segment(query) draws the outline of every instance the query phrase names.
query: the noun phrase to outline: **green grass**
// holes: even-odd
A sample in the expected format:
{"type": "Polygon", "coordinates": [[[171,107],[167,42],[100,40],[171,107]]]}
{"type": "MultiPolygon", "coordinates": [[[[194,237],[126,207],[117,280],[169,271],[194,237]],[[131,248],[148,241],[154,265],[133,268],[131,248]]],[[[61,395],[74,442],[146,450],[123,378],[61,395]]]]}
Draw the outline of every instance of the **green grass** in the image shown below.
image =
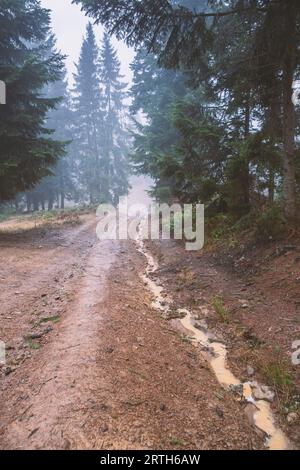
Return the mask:
{"type": "Polygon", "coordinates": [[[217,314],[220,318],[223,323],[229,323],[229,313],[227,309],[221,296],[214,296],[211,302],[211,304],[217,314]]]}
{"type": "Polygon", "coordinates": [[[265,367],[265,374],[268,380],[277,391],[284,393],[292,387],[294,383],[291,373],[287,364],[282,361],[277,361],[269,363],[265,367]]]}
{"type": "Polygon", "coordinates": [[[294,409],[295,405],[294,401],[293,396],[295,389],[294,381],[290,367],[288,362],[279,358],[270,362],[264,367],[263,372],[267,382],[275,391],[278,403],[279,409],[281,413],[286,414],[290,411],[294,409]]]}
{"type": "Polygon", "coordinates": [[[186,335],[182,335],[181,338],[182,342],[190,344],[192,343],[191,339],[187,336],[186,335]]]}
{"type": "Polygon", "coordinates": [[[171,445],[176,446],[182,446],[182,447],[186,445],[186,443],[182,440],[178,438],[174,437],[171,437],[169,441],[171,445]]]}
{"type": "Polygon", "coordinates": [[[35,350],[36,350],[40,349],[40,345],[31,340],[27,340],[27,343],[30,349],[35,350]]]}
{"type": "Polygon", "coordinates": [[[48,221],[46,220],[51,220],[55,219],[55,218],[57,214],[54,213],[50,211],[48,212],[46,212],[42,214],[42,219],[48,221]]]}

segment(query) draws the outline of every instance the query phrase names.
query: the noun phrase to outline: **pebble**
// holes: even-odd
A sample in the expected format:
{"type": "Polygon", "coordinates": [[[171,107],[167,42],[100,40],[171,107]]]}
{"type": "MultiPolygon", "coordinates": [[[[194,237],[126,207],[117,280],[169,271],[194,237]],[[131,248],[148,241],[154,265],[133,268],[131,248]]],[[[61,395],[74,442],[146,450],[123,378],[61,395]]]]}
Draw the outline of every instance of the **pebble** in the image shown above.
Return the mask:
{"type": "Polygon", "coordinates": [[[287,414],[287,420],[288,424],[294,424],[298,419],[298,414],[294,412],[287,414]]]}
{"type": "Polygon", "coordinates": [[[268,387],[264,385],[258,385],[257,382],[256,382],[249,383],[253,389],[253,395],[255,399],[260,400],[265,400],[270,402],[274,402],[273,401],[275,397],[275,393],[268,387]]]}
{"type": "Polygon", "coordinates": [[[247,374],[250,378],[251,377],[253,376],[255,372],[254,368],[248,365],[247,368],[247,374]]]}

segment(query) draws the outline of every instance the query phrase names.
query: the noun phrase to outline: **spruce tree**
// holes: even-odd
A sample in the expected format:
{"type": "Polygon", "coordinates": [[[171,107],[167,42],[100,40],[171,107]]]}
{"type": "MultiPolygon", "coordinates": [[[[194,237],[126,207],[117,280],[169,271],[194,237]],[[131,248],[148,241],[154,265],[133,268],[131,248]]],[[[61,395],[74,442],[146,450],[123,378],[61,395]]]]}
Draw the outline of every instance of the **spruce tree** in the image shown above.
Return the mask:
{"type": "Polygon", "coordinates": [[[160,199],[170,201],[175,197],[184,202],[202,202],[209,203],[216,193],[220,191],[220,182],[223,174],[224,160],[226,156],[223,143],[224,137],[224,130],[219,124],[213,113],[209,111],[207,101],[202,89],[192,90],[187,87],[188,76],[171,70],[165,70],[158,67],[154,56],[142,49],[138,53],[132,66],[134,73],[132,92],[133,99],[132,112],[136,114],[141,110],[146,120],[142,125],[137,118],[132,157],[136,168],[139,172],[151,175],[155,182],[154,195],[160,199]]]}
{"type": "MultiPolygon", "coordinates": [[[[55,130],[53,137],[58,140],[66,143],[66,147],[65,154],[62,156],[51,170],[51,174],[45,178],[31,191],[26,193],[27,205],[28,209],[34,208],[36,210],[41,208],[51,210],[55,205],[63,209],[65,205],[65,198],[72,198],[73,190],[73,173],[71,156],[72,126],[73,112],[72,114],[65,67],[60,71],[60,79],[44,88],[43,93],[48,99],[58,98],[59,100],[55,108],[48,113],[46,123],[47,128],[55,130]]],[[[52,34],[45,43],[44,48],[44,57],[48,57],[57,52],[56,45],[56,39],[52,34]]]]}
{"type": "Polygon", "coordinates": [[[83,199],[87,193],[91,204],[100,201],[103,196],[104,189],[102,185],[101,151],[103,126],[103,114],[102,110],[103,106],[98,74],[98,50],[95,36],[91,22],[87,27],[86,36],[83,42],[75,76],[75,86],[73,91],[74,121],[74,148],[76,152],[77,168],[78,173],[77,177],[83,199]]]}
{"type": "Polygon", "coordinates": [[[99,59],[99,77],[103,91],[103,105],[104,117],[103,138],[102,151],[103,189],[106,200],[110,199],[114,202],[117,203],[120,196],[126,193],[128,189],[128,164],[127,160],[128,142],[128,136],[125,127],[125,123],[126,116],[124,102],[127,84],[122,81],[123,78],[120,72],[120,64],[116,51],[113,47],[109,35],[105,32],[99,59]]]}
{"type": "Polygon", "coordinates": [[[38,0],[0,0],[0,79],[6,83],[7,95],[7,105],[0,105],[0,200],[12,199],[17,193],[31,188],[49,173],[49,169],[57,162],[58,157],[62,155],[64,150],[64,144],[50,137],[52,132],[45,126],[46,114],[58,104],[55,98],[50,99],[43,95],[43,90],[46,85],[58,79],[63,65],[63,57],[57,52],[46,58],[43,55],[43,45],[50,33],[50,25],[49,12],[41,7],[38,0]]]}

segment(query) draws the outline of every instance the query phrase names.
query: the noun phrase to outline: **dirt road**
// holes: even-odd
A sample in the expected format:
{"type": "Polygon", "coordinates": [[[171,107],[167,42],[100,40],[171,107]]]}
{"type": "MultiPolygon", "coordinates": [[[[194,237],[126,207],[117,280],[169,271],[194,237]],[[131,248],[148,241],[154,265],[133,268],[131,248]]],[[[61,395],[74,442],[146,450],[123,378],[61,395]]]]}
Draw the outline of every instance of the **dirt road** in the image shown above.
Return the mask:
{"type": "Polygon", "coordinates": [[[198,350],[152,307],[151,296],[141,277],[147,263],[134,242],[98,241],[95,234],[96,218],[92,215],[85,217],[81,226],[57,228],[45,231],[33,230],[13,235],[1,235],[0,294],[1,338],[7,344],[7,365],[1,369],[0,434],[0,449],[11,449],[248,449],[263,448],[263,439],[254,430],[245,416],[243,403],[237,401],[233,394],[225,392],[217,382],[211,369],[198,350]]]}

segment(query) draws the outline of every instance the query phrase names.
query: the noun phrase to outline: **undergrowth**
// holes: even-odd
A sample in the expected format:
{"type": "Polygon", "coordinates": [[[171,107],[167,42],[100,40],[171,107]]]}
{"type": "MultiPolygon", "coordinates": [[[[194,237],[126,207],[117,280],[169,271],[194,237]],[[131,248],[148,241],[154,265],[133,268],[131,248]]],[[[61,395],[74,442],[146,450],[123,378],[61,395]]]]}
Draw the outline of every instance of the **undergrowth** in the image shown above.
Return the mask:
{"type": "Polygon", "coordinates": [[[221,296],[214,296],[211,302],[211,304],[215,311],[218,315],[223,323],[229,323],[229,313],[227,309],[221,296]]]}

